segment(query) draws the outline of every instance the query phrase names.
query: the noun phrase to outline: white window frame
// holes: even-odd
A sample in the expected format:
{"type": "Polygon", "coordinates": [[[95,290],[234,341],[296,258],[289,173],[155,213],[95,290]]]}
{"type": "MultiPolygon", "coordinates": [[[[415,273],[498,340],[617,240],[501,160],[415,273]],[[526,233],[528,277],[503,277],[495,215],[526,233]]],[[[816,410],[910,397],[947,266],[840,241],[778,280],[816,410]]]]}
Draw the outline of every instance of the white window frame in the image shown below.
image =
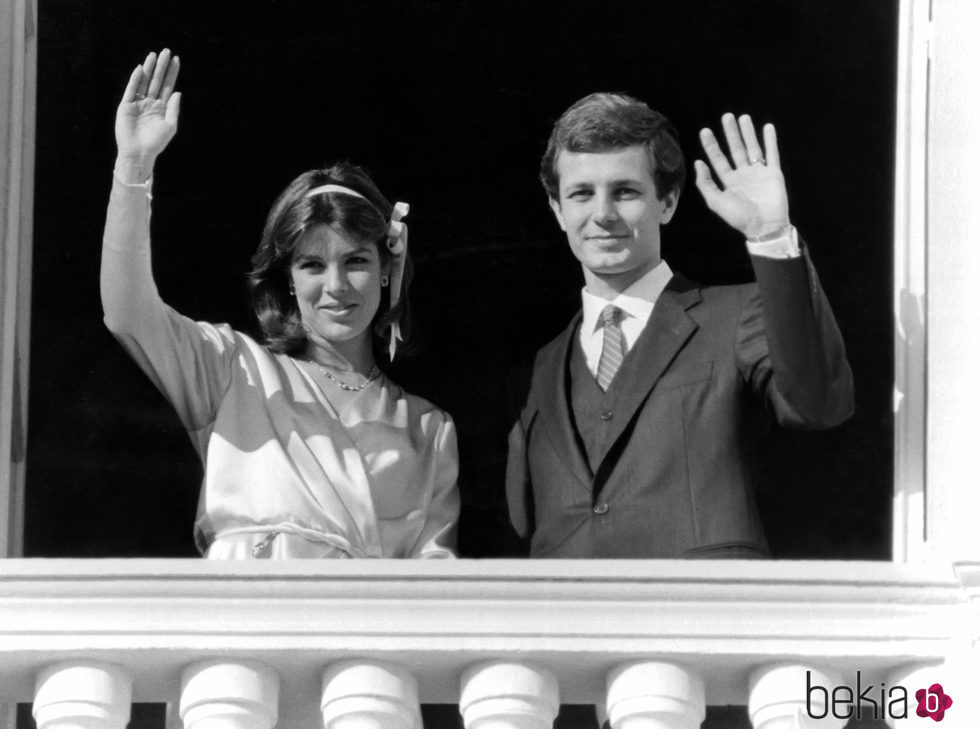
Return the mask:
{"type": "Polygon", "coordinates": [[[36,9],[32,0],[14,0],[0,4],[0,230],[3,236],[0,242],[0,340],[0,556],[16,557],[22,555],[27,424],[27,396],[28,384],[35,134],[37,26],[36,9]]]}

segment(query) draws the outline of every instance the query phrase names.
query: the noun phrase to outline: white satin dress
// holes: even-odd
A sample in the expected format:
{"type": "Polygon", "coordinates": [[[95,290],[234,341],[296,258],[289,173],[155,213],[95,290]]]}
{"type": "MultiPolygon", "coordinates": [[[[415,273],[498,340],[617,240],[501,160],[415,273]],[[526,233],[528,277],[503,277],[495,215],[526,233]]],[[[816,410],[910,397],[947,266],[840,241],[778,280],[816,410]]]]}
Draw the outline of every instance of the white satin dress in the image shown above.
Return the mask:
{"type": "MultiPolygon", "coordinates": [[[[226,326],[193,321],[162,303],[152,283],[147,260],[124,262],[128,271],[145,270],[150,285],[139,288],[138,300],[106,309],[105,323],[176,410],[205,466],[195,530],[195,542],[205,556],[214,559],[371,557],[420,558],[453,558],[459,507],[457,487],[458,460],[455,427],[449,415],[420,397],[410,395],[382,374],[338,412],[308,372],[292,357],[273,353],[249,337],[226,326]]],[[[143,253],[105,250],[103,255],[140,257],[143,253]]]]}

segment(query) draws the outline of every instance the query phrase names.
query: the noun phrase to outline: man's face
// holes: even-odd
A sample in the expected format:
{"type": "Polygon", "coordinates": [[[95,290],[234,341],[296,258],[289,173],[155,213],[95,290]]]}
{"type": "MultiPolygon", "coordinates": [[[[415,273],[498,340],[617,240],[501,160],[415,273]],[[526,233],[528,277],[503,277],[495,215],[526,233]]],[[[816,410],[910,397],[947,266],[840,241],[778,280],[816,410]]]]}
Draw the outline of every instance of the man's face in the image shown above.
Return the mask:
{"type": "Polygon", "coordinates": [[[551,206],[561,228],[566,232],[572,252],[582,264],[588,290],[600,295],[610,287],[620,292],[660,263],[660,226],[668,222],[676,209],[677,195],[673,191],[662,200],[658,199],[650,155],[644,146],[636,145],[604,152],[584,153],[560,151],[556,163],[559,183],[558,200],[551,199],[551,206]]]}

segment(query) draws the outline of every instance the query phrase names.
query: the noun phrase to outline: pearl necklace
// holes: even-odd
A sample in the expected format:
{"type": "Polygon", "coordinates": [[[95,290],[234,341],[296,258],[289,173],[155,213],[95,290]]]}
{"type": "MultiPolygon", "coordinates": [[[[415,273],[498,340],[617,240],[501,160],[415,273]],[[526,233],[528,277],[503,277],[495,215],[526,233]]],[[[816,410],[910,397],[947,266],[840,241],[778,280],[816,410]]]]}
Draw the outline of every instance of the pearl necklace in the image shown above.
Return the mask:
{"type": "Polygon", "coordinates": [[[343,382],[338,379],[333,375],[319,362],[311,358],[307,360],[319,369],[322,374],[335,384],[345,391],[356,392],[362,391],[381,375],[375,364],[372,366],[365,381],[359,385],[350,385],[343,382]]]}

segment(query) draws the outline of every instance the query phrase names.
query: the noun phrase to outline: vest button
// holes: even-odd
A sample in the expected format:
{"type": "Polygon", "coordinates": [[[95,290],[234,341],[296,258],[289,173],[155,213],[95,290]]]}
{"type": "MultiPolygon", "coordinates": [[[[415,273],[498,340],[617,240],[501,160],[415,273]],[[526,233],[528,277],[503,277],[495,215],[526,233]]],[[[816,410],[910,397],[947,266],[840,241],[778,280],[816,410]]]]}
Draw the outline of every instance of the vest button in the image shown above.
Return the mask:
{"type": "Polygon", "coordinates": [[[612,419],[613,415],[612,411],[607,410],[600,413],[600,418],[604,421],[608,421],[612,419]]]}
{"type": "Polygon", "coordinates": [[[594,506],[593,509],[594,514],[599,515],[603,515],[607,513],[609,509],[608,503],[599,503],[594,506]]]}

